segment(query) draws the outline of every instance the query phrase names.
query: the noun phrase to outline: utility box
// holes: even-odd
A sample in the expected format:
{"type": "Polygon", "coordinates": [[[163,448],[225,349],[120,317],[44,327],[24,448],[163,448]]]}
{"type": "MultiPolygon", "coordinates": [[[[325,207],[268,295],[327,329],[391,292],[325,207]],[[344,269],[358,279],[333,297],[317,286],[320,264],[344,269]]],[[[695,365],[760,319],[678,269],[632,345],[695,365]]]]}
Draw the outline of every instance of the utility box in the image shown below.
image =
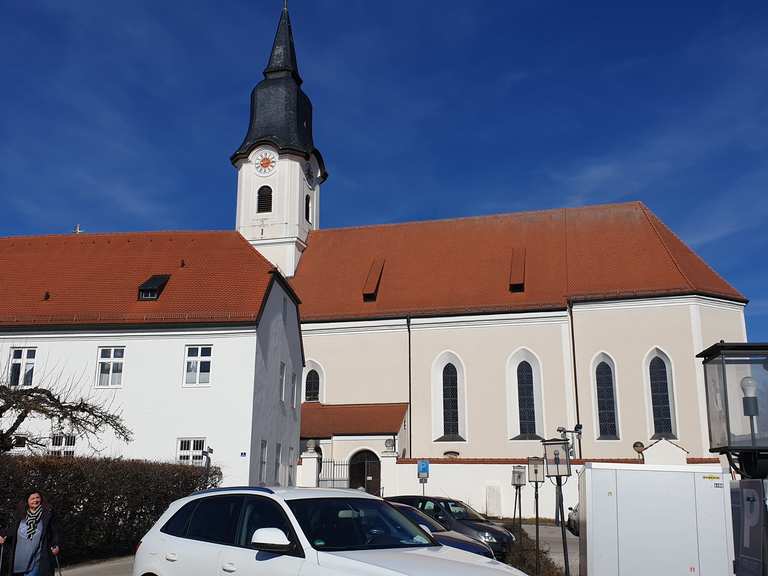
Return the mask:
{"type": "Polygon", "coordinates": [[[727,511],[730,506],[729,485],[719,465],[683,465],[677,466],[586,463],[579,476],[580,576],[676,576],[681,575],[722,576],[734,573],[726,533],[727,511]]]}

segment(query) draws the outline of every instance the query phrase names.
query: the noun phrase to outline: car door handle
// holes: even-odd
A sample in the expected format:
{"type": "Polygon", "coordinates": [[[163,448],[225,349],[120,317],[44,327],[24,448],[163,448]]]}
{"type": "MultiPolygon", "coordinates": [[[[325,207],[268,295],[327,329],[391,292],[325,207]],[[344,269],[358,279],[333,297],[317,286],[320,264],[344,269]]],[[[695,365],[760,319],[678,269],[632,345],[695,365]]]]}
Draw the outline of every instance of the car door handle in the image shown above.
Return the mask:
{"type": "Polygon", "coordinates": [[[165,557],[166,560],[170,562],[174,562],[177,561],[178,558],[176,553],[167,553],[165,557]]]}
{"type": "Polygon", "coordinates": [[[232,573],[236,572],[236,567],[234,563],[232,562],[226,562],[222,567],[223,572],[232,573]]]}

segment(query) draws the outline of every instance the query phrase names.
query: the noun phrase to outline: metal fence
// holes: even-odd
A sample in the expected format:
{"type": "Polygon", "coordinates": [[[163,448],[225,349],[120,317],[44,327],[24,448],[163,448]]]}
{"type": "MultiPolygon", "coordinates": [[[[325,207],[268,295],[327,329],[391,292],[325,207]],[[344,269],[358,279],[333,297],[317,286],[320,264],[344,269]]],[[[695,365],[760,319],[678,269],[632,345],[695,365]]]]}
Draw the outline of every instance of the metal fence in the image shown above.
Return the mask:
{"type": "Polygon", "coordinates": [[[349,488],[349,463],[341,461],[327,461],[323,460],[321,464],[318,480],[318,486],[328,488],[349,488]]]}

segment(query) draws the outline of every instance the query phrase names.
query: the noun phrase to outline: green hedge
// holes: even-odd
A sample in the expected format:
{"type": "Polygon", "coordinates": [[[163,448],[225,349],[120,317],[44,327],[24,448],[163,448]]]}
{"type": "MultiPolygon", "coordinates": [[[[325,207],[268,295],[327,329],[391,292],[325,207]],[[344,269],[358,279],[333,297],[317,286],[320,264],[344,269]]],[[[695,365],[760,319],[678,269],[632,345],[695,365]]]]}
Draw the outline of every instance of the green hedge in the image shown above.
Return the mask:
{"type": "Polygon", "coordinates": [[[221,472],[214,467],[207,478],[204,469],[199,467],[134,460],[83,458],[23,457],[0,455],[0,524],[7,527],[14,509],[27,490],[40,489],[56,511],[62,535],[61,556],[63,564],[131,554],[142,537],[172,501],[198,490],[217,485],[221,479],[221,472]]]}

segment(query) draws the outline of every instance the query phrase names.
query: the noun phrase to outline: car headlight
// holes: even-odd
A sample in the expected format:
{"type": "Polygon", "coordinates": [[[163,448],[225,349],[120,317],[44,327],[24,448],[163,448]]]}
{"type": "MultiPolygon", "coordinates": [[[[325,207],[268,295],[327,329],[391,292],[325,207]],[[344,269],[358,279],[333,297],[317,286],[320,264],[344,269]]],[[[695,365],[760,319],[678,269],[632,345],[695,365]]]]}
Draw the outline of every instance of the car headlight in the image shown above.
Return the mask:
{"type": "Polygon", "coordinates": [[[487,532],[482,532],[479,536],[481,541],[485,542],[486,543],[495,543],[498,541],[497,540],[491,533],[487,532]]]}

